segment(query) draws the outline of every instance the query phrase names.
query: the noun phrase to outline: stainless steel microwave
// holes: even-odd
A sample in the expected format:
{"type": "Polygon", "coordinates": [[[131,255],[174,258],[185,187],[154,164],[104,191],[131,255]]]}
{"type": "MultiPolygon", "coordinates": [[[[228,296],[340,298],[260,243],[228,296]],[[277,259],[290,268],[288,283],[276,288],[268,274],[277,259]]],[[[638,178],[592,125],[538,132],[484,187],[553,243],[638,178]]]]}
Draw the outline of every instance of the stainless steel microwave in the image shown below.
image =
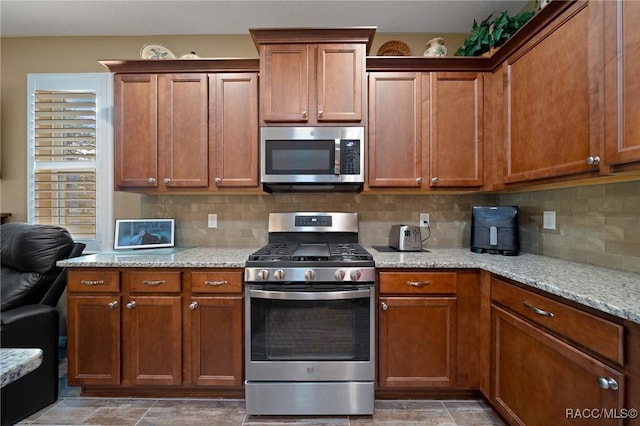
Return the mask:
{"type": "Polygon", "coordinates": [[[279,191],[361,191],[364,181],[364,127],[262,127],[260,141],[261,171],[261,181],[265,190],[272,192],[279,191]]]}

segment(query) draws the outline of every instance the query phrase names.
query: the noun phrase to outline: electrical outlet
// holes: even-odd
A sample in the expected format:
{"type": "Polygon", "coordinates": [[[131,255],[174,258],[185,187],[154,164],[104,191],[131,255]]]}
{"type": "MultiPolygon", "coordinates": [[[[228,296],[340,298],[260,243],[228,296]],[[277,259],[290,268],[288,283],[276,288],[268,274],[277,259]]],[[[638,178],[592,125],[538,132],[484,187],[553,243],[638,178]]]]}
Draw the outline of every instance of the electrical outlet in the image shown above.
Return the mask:
{"type": "Polygon", "coordinates": [[[217,218],[217,214],[208,214],[208,228],[217,228],[218,226],[217,218]]]}
{"type": "Polygon", "coordinates": [[[543,229],[554,230],[556,229],[556,212],[554,211],[543,211],[543,229]]]}
{"type": "Polygon", "coordinates": [[[421,212],[419,216],[419,226],[422,227],[428,227],[430,223],[430,214],[425,212],[421,212]]]}

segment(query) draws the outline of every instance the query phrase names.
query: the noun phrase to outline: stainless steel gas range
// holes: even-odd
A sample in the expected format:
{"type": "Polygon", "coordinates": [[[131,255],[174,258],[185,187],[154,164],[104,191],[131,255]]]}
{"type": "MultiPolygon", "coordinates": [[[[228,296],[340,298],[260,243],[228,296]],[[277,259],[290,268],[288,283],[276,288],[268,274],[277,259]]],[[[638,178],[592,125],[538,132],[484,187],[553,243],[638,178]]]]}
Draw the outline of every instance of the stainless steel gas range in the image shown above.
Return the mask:
{"type": "Polygon", "coordinates": [[[358,218],[356,213],[301,212],[297,213],[271,213],[269,217],[269,244],[251,255],[245,264],[245,354],[246,379],[245,388],[247,413],[257,415],[373,415],[375,367],[374,307],[375,303],[375,271],[373,257],[358,244],[358,218]]]}

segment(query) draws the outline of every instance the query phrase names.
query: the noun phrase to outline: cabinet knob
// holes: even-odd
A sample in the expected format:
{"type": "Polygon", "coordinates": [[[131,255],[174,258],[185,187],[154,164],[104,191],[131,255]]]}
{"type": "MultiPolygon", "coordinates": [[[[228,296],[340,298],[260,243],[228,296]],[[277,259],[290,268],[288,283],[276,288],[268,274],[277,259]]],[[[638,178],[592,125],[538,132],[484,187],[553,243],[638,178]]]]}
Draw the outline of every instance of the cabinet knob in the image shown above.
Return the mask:
{"type": "Polygon", "coordinates": [[[149,177],[147,180],[148,183],[150,184],[154,184],[156,183],[156,179],[153,177],[149,177]]]}
{"type": "Polygon", "coordinates": [[[388,306],[385,302],[381,302],[382,311],[383,310],[385,311],[388,310],[388,306]]]}
{"type": "Polygon", "coordinates": [[[132,309],[136,307],[137,305],[138,304],[134,301],[132,301],[126,304],[127,309],[132,309]]]}
{"type": "Polygon", "coordinates": [[[113,301],[107,304],[108,308],[113,309],[117,308],[118,306],[118,301],[113,301]]]}
{"type": "Polygon", "coordinates": [[[164,183],[166,184],[171,183],[171,178],[165,177],[163,180],[164,183]]]}
{"type": "Polygon", "coordinates": [[[194,310],[198,307],[198,303],[195,301],[194,301],[189,304],[189,308],[190,310],[194,310]]]}
{"type": "Polygon", "coordinates": [[[435,185],[436,184],[438,183],[438,177],[434,177],[431,179],[431,183],[435,185]]]}
{"type": "Polygon", "coordinates": [[[588,157],[587,157],[585,161],[587,165],[597,165],[599,164],[601,159],[600,158],[599,156],[595,156],[591,157],[592,156],[588,157]]]}
{"type": "Polygon", "coordinates": [[[216,185],[219,185],[222,181],[223,180],[219,177],[215,177],[214,181],[216,185]]]}
{"type": "Polygon", "coordinates": [[[619,387],[617,381],[613,378],[598,377],[598,381],[599,385],[602,389],[609,390],[618,390],[619,387]]]}
{"type": "Polygon", "coordinates": [[[420,182],[421,184],[423,180],[422,177],[418,177],[417,179],[416,177],[416,182],[420,184],[420,182]]]}
{"type": "Polygon", "coordinates": [[[305,111],[302,111],[302,117],[306,119],[307,117],[308,119],[308,113],[305,109],[305,111]]]}
{"type": "Polygon", "coordinates": [[[322,111],[318,111],[318,116],[319,118],[323,118],[324,112],[322,111]]]}

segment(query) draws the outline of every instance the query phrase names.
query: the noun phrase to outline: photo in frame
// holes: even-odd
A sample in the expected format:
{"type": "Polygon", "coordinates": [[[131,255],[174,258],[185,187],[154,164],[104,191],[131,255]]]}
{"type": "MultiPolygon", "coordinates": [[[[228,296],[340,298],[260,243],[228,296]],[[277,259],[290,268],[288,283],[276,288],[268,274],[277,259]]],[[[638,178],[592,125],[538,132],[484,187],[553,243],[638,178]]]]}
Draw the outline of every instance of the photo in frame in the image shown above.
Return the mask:
{"type": "Polygon", "coordinates": [[[116,219],[115,228],[114,249],[133,249],[152,248],[175,247],[175,219],[116,219]]]}

